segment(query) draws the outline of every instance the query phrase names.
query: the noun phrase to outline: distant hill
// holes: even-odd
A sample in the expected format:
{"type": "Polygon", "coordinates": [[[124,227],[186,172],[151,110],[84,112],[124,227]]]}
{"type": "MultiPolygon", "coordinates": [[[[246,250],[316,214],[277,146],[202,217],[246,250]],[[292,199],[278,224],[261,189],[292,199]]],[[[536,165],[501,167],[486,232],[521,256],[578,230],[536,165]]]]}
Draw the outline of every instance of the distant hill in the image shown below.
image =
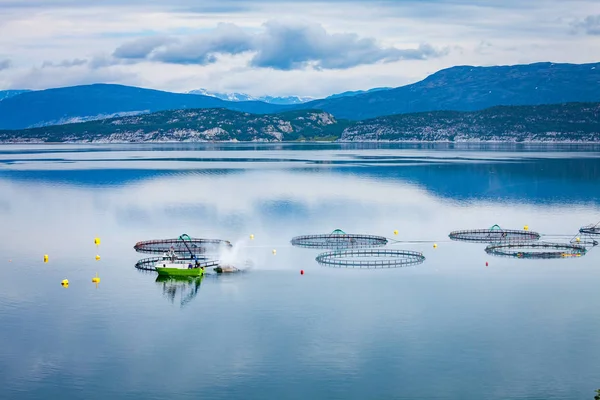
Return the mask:
{"type": "Polygon", "coordinates": [[[31,90],[0,90],[0,101],[23,93],[29,92],[31,90]]]}
{"type": "Polygon", "coordinates": [[[600,103],[575,103],[529,106],[498,106],[478,111],[463,112],[459,111],[437,111],[386,116],[355,122],[343,130],[340,141],[448,141],[452,142],[469,141],[513,142],[551,142],[569,141],[600,142],[600,103]]]}
{"type": "Polygon", "coordinates": [[[469,111],[479,110],[499,105],[524,105],[553,104],[571,102],[593,102],[600,101],[600,63],[588,64],[567,64],[538,63],[526,65],[484,67],[459,66],[442,70],[417,83],[392,89],[341,97],[310,101],[294,108],[322,109],[340,118],[359,120],[388,115],[440,110],[469,111]]]}
{"type": "Polygon", "coordinates": [[[148,113],[164,110],[195,108],[226,108],[241,111],[261,114],[275,112],[285,109],[285,106],[274,105],[256,101],[248,102],[227,102],[214,97],[188,94],[180,94],[120,85],[106,84],[85,85],[28,92],[0,101],[0,129],[21,129],[30,127],[60,124],[85,120],[103,119],[112,116],[148,113]]]}
{"type": "Polygon", "coordinates": [[[389,90],[394,88],[388,87],[381,87],[379,88],[373,88],[368,90],[348,91],[336,94],[331,95],[326,97],[325,99],[330,99],[344,97],[348,97],[355,96],[361,94],[370,93],[385,90],[389,90]]]}
{"type": "Polygon", "coordinates": [[[235,92],[231,93],[222,93],[211,91],[204,89],[199,89],[186,92],[189,94],[196,94],[214,97],[227,101],[260,101],[272,104],[286,105],[295,104],[301,104],[316,99],[311,97],[289,96],[262,96],[256,97],[243,93],[239,93],[235,92]]]}
{"type": "Polygon", "coordinates": [[[97,121],[44,127],[15,131],[0,131],[0,141],[84,142],[137,142],[154,141],[158,142],[169,141],[227,141],[231,140],[246,141],[317,140],[322,139],[333,140],[341,134],[340,128],[345,124],[339,122],[329,114],[320,111],[303,110],[264,115],[259,115],[223,109],[188,109],[184,110],[162,111],[150,114],[115,118],[97,121]]]}
{"type": "Polygon", "coordinates": [[[473,112],[438,111],[388,116],[361,121],[340,120],[328,113],[317,110],[300,110],[271,114],[259,115],[223,109],[192,109],[168,111],[80,123],[12,131],[0,131],[0,142],[158,142],[173,141],[190,142],[213,141],[314,141],[318,140],[339,141],[484,141],[509,142],[600,141],[600,103],[570,103],[564,104],[533,106],[501,106],[473,112]]]}

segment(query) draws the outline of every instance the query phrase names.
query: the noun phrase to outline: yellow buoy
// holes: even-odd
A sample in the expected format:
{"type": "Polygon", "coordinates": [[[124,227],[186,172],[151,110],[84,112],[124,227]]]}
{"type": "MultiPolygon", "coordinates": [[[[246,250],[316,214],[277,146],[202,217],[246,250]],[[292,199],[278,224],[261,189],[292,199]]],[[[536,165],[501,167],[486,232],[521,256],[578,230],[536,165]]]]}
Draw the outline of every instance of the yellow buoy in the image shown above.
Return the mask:
{"type": "Polygon", "coordinates": [[[97,254],[95,258],[97,261],[100,260],[100,256],[98,255],[97,254]]]}
{"type": "Polygon", "coordinates": [[[94,283],[98,283],[100,282],[100,278],[99,278],[97,273],[96,272],[96,276],[92,278],[92,282],[94,283]]]}
{"type": "Polygon", "coordinates": [[[47,263],[48,261],[48,257],[49,259],[48,255],[44,255],[43,258],[44,262],[47,263]]]}
{"type": "Polygon", "coordinates": [[[99,246],[101,241],[100,242],[100,238],[96,237],[94,240],[95,245],[98,246],[99,246]]]}
{"type": "Polygon", "coordinates": [[[68,286],[69,282],[68,279],[65,279],[61,281],[61,285],[64,286],[68,286]]]}
{"type": "Polygon", "coordinates": [[[398,234],[398,230],[394,230],[394,235],[397,235],[398,234]]]}
{"type": "Polygon", "coordinates": [[[433,246],[433,248],[437,248],[437,244],[434,243],[433,246]]]}
{"type": "Polygon", "coordinates": [[[274,249],[273,248],[272,252],[275,256],[276,253],[276,250],[274,249]]]}
{"type": "Polygon", "coordinates": [[[254,239],[254,235],[252,233],[250,236],[251,241],[252,240],[254,239]]]}
{"type": "Polygon", "coordinates": [[[580,242],[580,238],[578,236],[576,239],[577,242],[580,242]]]}
{"type": "Polygon", "coordinates": [[[525,225],[523,229],[526,231],[529,229],[528,225],[525,225]]]}

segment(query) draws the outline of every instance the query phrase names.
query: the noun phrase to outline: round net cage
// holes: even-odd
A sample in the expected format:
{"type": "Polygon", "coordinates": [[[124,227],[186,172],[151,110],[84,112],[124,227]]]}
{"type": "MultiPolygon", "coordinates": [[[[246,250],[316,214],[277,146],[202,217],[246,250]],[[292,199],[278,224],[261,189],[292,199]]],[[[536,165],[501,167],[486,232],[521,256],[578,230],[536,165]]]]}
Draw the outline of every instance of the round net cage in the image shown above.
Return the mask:
{"type": "Polygon", "coordinates": [[[359,234],[349,234],[342,231],[342,230],[337,229],[329,234],[305,235],[292,238],[291,243],[294,246],[306,248],[331,249],[359,248],[376,247],[384,246],[389,242],[385,237],[379,236],[359,234]]]}
{"type": "Polygon", "coordinates": [[[579,231],[580,233],[588,235],[600,235],[600,223],[596,223],[598,224],[585,226],[580,228],[579,231]]]}
{"type": "Polygon", "coordinates": [[[500,228],[497,224],[488,229],[452,231],[449,235],[450,240],[461,241],[483,243],[512,242],[526,242],[539,240],[541,236],[539,233],[525,230],[508,230],[500,228]]]}
{"type": "Polygon", "coordinates": [[[210,239],[192,238],[185,234],[175,239],[169,239],[142,241],[135,244],[134,248],[137,252],[144,253],[159,254],[171,252],[178,255],[201,254],[211,251],[215,251],[222,247],[232,247],[232,245],[229,241],[217,239],[210,239]]]}
{"type": "Polygon", "coordinates": [[[485,249],[486,253],[496,256],[502,256],[515,258],[532,259],[551,259],[558,258],[579,257],[585,255],[587,251],[585,246],[574,244],[537,242],[535,243],[507,243],[490,245],[485,249]]]}
{"type": "Polygon", "coordinates": [[[320,264],[333,267],[342,268],[361,268],[366,269],[389,268],[397,268],[410,266],[420,264],[424,262],[425,258],[422,253],[413,251],[397,250],[371,249],[357,249],[355,250],[340,250],[327,252],[320,254],[316,257],[316,261],[320,264]]]}
{"type": "MultiPolygon", "coordinates": [[[[219,261],[210,261],[204,258],[200,257],[193,257],[179,257],[173,261],[168,261],[169,263],[186,264],[193,264],[199,261],[199,266],[207,268],[212,267],[219,267],[219,261]]],[[[162,261],[165,261],[164,257],[149,257],[151,258],[140,259],[135,265],[136,268],[140,270],[150,271],[154,271],[157,264],[162,261]]]]}

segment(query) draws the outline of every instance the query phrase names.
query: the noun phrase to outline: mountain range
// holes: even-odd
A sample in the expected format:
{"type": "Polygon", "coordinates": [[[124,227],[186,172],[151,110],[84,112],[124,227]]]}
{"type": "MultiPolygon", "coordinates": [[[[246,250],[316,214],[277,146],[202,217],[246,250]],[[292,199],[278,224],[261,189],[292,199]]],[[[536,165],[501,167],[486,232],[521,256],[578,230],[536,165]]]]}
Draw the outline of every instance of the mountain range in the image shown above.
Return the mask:
{"type": "Polygon", "coordinates": [[[318,110],[299,110],[259,115],[224,109],[187,109],[162,111],[144,115],[121,117],[89,122],[12,131],[0,131],[0,142],[94,142],[98,143],[129,142],[153,142],[264,141],[271,142],[317,140],[338,141],[439,141],[460,142],[465,141],[542,142],[594,142],[600,140],[600,103],[569,103],[558,105],[516,106],[500,106],[478,111],[437,111],[394,115],[359,121],[341,120],[326,112],[318,110]]]}
{"type": "Polygon", "coordinates": [[[300,104],[316,99],[312,97],[286,96],[263,96],[255,97],[248,94],[235,92],[231,93],[222,93],[211,91],[204,89],[198,89],[187,92],[189,94],[194,94],[215,97],[223,100],[235,102],[246,101],[260,101],[271,104],[287,105],[294,104],[300,104]]]}
{"type": "Polygon", "coordinates": [[[315,100],[294,96],[286,97],[266,97],[257,98],[241,93],[216,93],[201,89],[187,93],[175,93],[129,86],[109,84],[95,84],[16,93],[12,91],[0,92],[0,129],[13,130],[148,114],[168,110],[201,109],[223,109],[258,115],[276,114],[290,111],[317,110],[327,113],[337,120],[363,121],[385,116],[440,111],[457,111],[466,112],[479,111],[498,106],[518,106],[596,102],[600,102],[600,63],[576,64],[562,64],[546,62],[522,65],[481,67],[469,66],[457,66],[441,70],[416,83],[395,88],[376,88],[364,91],[346,92],[315,100]]]}

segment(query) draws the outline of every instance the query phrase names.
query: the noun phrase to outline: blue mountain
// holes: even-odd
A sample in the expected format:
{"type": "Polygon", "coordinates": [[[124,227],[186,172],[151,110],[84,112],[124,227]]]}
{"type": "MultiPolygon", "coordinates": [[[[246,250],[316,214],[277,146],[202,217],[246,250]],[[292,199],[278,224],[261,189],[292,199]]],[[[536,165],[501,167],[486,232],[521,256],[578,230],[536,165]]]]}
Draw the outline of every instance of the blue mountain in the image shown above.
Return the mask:
{"type": "Polygon", "coordinates": [[[388,115],[442,110],[463,111],[476,111],[500,105],[531,105],[554,104],[572,102],[593,102],[600,101],[600,63],[584,64],[559,64],[546,62],[524,65],[482,67],[460,66],[445,69],[431,75],[420,82],[388,90],[381,90],[349,96],[310,101],[294,108],[320,109],[329,112],[337,118],[359,120],[388,115]]]}
{"type": "Polygon", "coordinates": [[[141,114],[165,110],[195,108],[225,108],[238,111],[261,114],[275,112],[281,110],[283,106],[254,101],[240,102],[228,102],[214,97],[190,94],[182,94],[142,88],[110,84],[93,84],[28,92],[8,98],[0,102],[0,129],[21,129],[31,127],[86,121],[128,115],[141,114]]]}

